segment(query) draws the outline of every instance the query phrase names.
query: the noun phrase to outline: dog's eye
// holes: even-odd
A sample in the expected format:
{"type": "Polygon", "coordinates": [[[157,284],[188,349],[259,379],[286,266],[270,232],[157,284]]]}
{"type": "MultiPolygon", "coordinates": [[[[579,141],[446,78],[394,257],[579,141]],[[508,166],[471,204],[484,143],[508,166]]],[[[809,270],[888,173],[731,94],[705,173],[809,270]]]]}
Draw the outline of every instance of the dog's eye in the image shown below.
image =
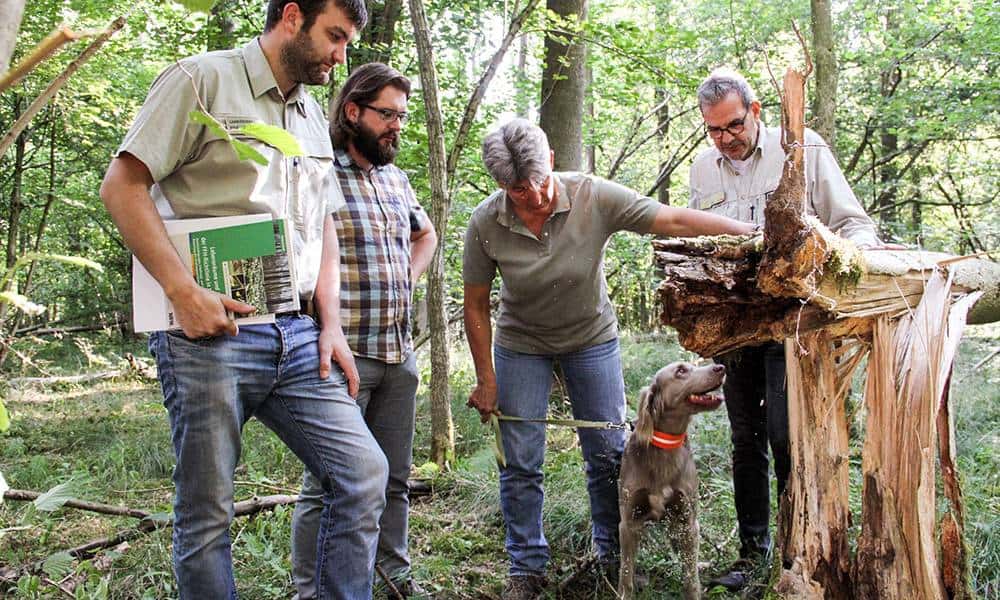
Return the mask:
{"type": "Polygon", "coordinates": [[[678,366],[675,371],[675,377],[683,377],[687,375],[688,371],[688,369],[684,366],[678,366]]]}

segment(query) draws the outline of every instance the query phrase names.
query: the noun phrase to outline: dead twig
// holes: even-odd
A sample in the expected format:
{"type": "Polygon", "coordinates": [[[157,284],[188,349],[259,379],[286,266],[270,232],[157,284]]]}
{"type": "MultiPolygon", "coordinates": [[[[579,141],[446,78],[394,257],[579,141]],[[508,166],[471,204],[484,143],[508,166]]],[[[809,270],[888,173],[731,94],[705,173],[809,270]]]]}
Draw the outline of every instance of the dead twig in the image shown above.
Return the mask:
{"type": "MultiPolygon", "coordinates": [[[[150,513],[132,508],[71,499],[65,502],[62,506],[70,508],[111,515],[124,516],[140,519],[145,519],[149,517],[150,513]]],[[[3,496],[5,500],[32,502],[42,495],[41,493],[27,490],[10,489],[4,492],[3,496]]]]}

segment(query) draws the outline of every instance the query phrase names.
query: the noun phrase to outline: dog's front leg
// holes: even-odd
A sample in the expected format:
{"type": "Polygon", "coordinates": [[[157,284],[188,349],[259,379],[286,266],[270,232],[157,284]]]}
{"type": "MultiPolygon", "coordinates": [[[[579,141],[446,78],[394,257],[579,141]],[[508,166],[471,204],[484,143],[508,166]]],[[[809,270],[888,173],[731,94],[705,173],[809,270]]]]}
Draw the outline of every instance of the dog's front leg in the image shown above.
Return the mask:
{"type": "Polygon", "coordinates": [[[633,503],[624,500],[621,504],[621,517],[619,529],[620,545],[620,564],[618,593],[619,599],[630,600],[634,594],[635,559],[643,522],[635,520],[635,509],[633,503]]]}
{"type": "Polygon", "coordinates": [[[681,494],[675,506],[675,513],[670,516],[669,523],[672,545],[681,558],[683,573],[684,600],[699,600],[701,596],[701,587],[698,569],[700,534],[697,516],[697,498],[690,498],[685,494],[681,494]]]}

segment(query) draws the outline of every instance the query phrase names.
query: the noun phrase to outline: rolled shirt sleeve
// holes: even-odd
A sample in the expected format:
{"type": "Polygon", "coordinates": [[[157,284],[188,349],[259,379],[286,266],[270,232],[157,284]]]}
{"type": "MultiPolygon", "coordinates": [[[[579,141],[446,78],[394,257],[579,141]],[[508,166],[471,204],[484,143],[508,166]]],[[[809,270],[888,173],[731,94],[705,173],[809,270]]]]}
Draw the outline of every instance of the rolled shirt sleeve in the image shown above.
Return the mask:
{"type": "Polygon", "coordinates": [[[127,152],[143,162],[149,170],[154,182],[158,182],[172,173],[191,158],[198,147],[205,128],[189,120],[189,114],[199,108],[196,92],[204,99],[207,95],[203,79],[196,63],[185,61],[184,65],[178,62],[166,68],[155,80],[144,103],[115,155],[127,152]]]}

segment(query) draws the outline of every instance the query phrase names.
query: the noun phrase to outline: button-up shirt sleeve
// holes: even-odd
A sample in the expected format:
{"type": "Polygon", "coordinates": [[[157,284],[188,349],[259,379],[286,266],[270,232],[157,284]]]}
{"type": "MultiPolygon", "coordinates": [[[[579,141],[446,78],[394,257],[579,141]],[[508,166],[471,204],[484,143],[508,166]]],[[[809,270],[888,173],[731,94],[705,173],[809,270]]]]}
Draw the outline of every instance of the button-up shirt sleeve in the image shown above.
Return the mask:
{"type": "Polygon", "coordinates": [[[204,94],[200,72],[194,62],[187,60],[183,67],[178,63],[168,66],[155,80],[146,99],[116,154],[128,152],[144,163],[151,173],[154,182],[158,182],[174,171],[194,154],[204,127],[191,122],[188,117],[190,112],[199,108],[195,92],[199,88],[199,94],[204,94]]]}
{"type": "Polygon", "coordinates": [[[811,130],[806,130],[806,145],[813,151],[807,159],[807,167],[810,172],[810,197],[813,208],[819,220],[833,231],[859,245],[876,246],[880,245],[873,222],[861,206],[829,148],[821,137],[811,130]]]}

